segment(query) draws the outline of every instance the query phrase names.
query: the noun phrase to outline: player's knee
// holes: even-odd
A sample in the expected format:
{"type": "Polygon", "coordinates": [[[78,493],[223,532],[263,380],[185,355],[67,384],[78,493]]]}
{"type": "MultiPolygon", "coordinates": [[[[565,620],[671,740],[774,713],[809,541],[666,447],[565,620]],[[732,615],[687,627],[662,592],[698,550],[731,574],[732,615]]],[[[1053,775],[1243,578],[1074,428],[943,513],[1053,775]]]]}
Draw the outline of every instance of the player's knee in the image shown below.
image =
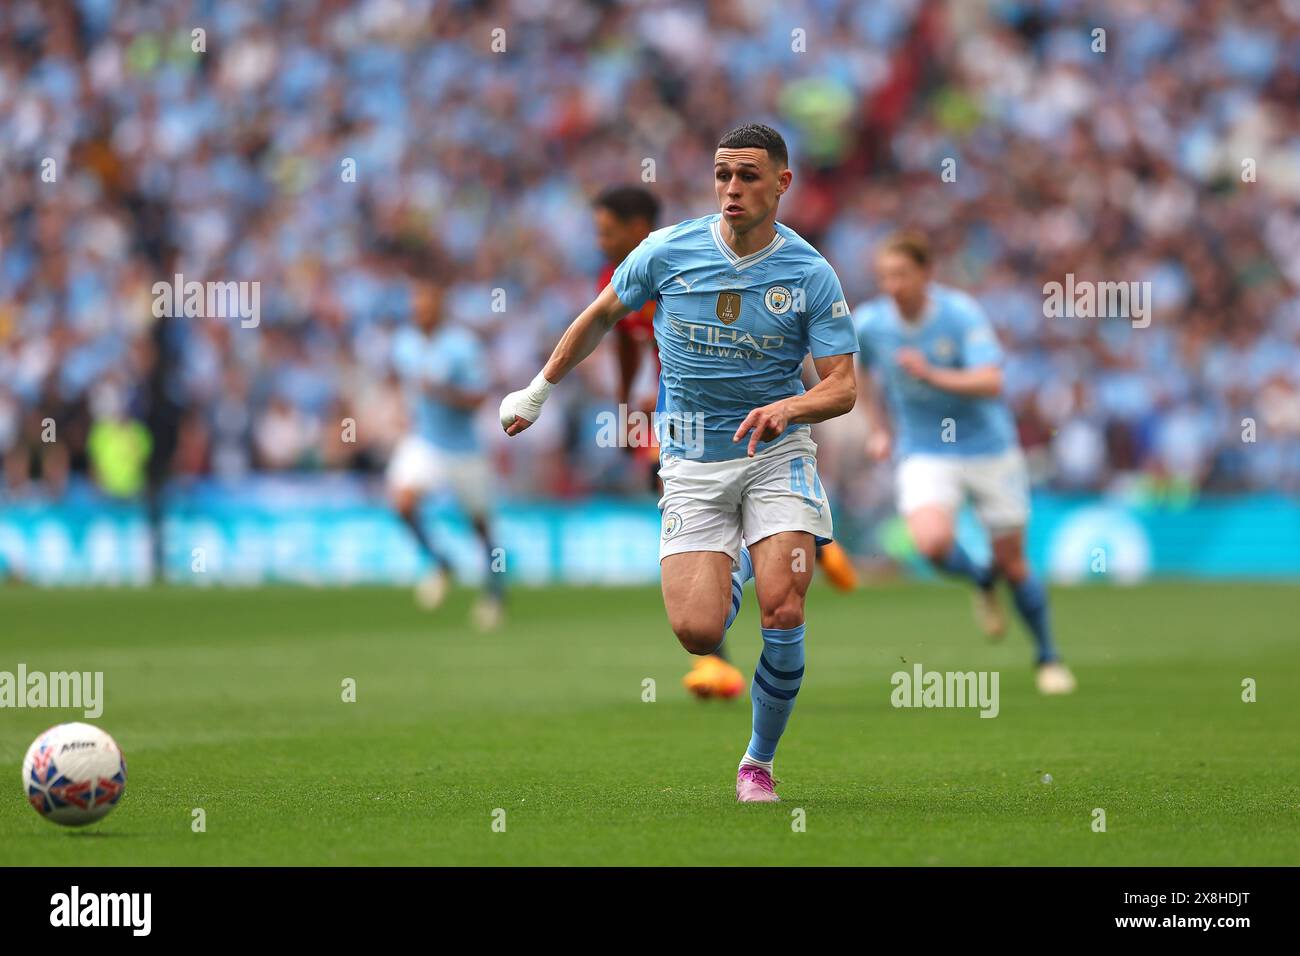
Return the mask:
{"type": "Polygon", "coordinates": [[[1013,555],[995,555],[994,564],[1000,576],[1012,584],[1017,584],[1028,578],[1029,570],[1027,562],[1022,554],[1017,553],[1013,555]]]}
{"type": "Polygon", "coordinates": [[[802,595],[792,592],[770,606],[766,606],[761,609],[761,627],[786,630],[796,627],[804,622],[804,601],[802,595]]]}
{"type": "Polygon", "coordinates": [[[915,536],[916,544],[919,553],[927,560],[933,563],[939,563],[946,559],[953,547],[954,539],[951,533],[935,530],[915,536]]]}
{"type": "Polygon", "coordinates": [[[409,519],[414,515],[418,501],[418,496],[406,489],[399,489],[392,494],[393,506],[402,518],[409,519]]]}
{"type": "Polygon", "coordinates": [[[702,626],[698,623],[685,623],[674,627],[674,632],[682,646],[689,653],[700,656],[705,656],[715,653],[721,644],[725,635],[725,630],[720,626],[714,627],[702,626]]]}

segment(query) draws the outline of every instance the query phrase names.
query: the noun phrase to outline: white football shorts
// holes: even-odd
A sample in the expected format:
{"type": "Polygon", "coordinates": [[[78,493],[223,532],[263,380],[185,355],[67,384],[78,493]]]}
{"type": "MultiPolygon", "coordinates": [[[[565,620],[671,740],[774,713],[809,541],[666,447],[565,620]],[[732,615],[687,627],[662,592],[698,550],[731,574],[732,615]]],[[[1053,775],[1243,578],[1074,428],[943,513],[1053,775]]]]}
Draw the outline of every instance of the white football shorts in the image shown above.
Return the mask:
{"type": "Polygon", "coordinates": [[[404,436],[395,449],[386,472],[386,483],[390,490],[411,489],[425,495],[446,488],[450,490],[461,507],[472,517],[486,517],[490,511],[492,488],[492,476],[487,457],[478,453],[457,453],[439,449],[422,437],[412,434],[404,436]]]}
{"type": "Polygon", "coordinates": [[[736,569],[742,542],[751,544],[781,531],[807,531],[823,542],[831,540],[833,529],[830,505],[817,475],[816,446],[807,427],[794,432],[750,458],[746,457],[720,462],[706,462],[663,455],[659,474],[664,486],[659,505],[661,516],[660,560],[669,555],[694,551],[714,551],[728,553],[736,569]]]}
{"type": "Polygon", "coordinates": [[[926,454],[912,454],[902,459],[896,471],[896,494],[898,511],[905,516],[925,506],[941,506],[955,514],[969,495],[980,523],[992,533],[1011,531],[1025,526],[1029,513],[1028,473],[1023,453],[1014,447],[1004,452],[988,455],[958,456],[926,454]]]}

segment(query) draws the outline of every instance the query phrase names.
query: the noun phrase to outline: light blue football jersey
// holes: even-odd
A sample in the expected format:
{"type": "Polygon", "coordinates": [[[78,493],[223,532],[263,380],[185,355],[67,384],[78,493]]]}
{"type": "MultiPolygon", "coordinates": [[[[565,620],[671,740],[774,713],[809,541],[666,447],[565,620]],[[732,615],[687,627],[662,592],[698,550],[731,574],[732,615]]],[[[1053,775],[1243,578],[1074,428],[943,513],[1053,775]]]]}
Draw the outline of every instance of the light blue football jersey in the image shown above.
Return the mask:
{"type": "Polygon", "coordinates": [[[880,378],[894,425],[896,456],[920,453],[958,456],[996,454],[1017,444],[1014,419],[1001,397],[963,397],[923,383],[901,369],[894,356],[899,349],[908,347],[920,350],[932,366],[951,368],[972,368],[1002,364],[1003,353],[992,328],[978,303],[966,293],[934,283],[927,288],[928,302],[924,317],[915,324],[903,321],[892,298],[884,295],[859,306],[854,314],[862,364],[880,378]]]}
{"type": "Polygon", "coordinates": [[[425,390],[426,383],[444,384],[467,392],[485,392],[488,386],[483,349],[474,334],[465,329],[443,324],[430,336],[413,326],[403,327],[394,337],[392,349],[393,366],[402,381],[414,432],[437,448],[454,453],[470,453],[478,451],[480,446],[473,424],[473,412],[448,404],[425,390]]]}
{"type": "MultiPolygon", "coordinates": [[[[858,351],[850,313],[835,271],[813,247],[785,225],[776,222],[774,238],[764,249],[740,258],[722,239],[719,213],[653,231],[619,266],[611,280],[620,301],[633,310],[655,299],[654,331],[661,361],[658,433],[663,454],[705,461],[724,461],[746,456],[750,434],[734,443],[734,433],[751,410],[804,392],[801,377],[803,357],[810,352],[815,359],[858,351]]],[[[791,425],[780,437],[757,446],[761,450],[806,425],[791,425]]]]}

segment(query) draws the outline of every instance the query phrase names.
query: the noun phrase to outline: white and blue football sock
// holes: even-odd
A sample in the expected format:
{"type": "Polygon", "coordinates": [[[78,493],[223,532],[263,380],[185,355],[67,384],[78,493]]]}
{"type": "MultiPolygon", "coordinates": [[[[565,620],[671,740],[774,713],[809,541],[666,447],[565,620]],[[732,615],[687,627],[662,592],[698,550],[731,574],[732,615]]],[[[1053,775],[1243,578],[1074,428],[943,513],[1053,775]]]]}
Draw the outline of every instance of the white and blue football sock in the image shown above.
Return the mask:
{"type": "Polygon", "coordinates": [[[801,685],[804,672],[804,646],[805,624],[790,629],[762,628],[764,647],[755,671],[751,691],[753,709],[752,734],[742,765],[749,763],[770,769],[778,743],[784,731],[801,685]]]}

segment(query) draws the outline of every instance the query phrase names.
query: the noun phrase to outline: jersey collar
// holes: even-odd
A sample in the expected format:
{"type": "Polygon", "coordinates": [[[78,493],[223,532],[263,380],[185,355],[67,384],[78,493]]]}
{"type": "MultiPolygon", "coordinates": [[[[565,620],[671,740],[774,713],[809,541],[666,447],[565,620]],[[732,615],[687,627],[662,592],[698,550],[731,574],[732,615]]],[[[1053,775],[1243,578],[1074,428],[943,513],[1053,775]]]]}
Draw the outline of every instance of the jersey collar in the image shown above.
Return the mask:
{"type": "Polygon", "coordinates": [[[787,240],[777,232],[770,243],[762,249],[743,257],[738,256],[730,247],[721,235],[720,228],[721,215],[711,222],[710,231],[716,246],[737,272],[739,272],[768,258],[781,248],[787,240]]]}

